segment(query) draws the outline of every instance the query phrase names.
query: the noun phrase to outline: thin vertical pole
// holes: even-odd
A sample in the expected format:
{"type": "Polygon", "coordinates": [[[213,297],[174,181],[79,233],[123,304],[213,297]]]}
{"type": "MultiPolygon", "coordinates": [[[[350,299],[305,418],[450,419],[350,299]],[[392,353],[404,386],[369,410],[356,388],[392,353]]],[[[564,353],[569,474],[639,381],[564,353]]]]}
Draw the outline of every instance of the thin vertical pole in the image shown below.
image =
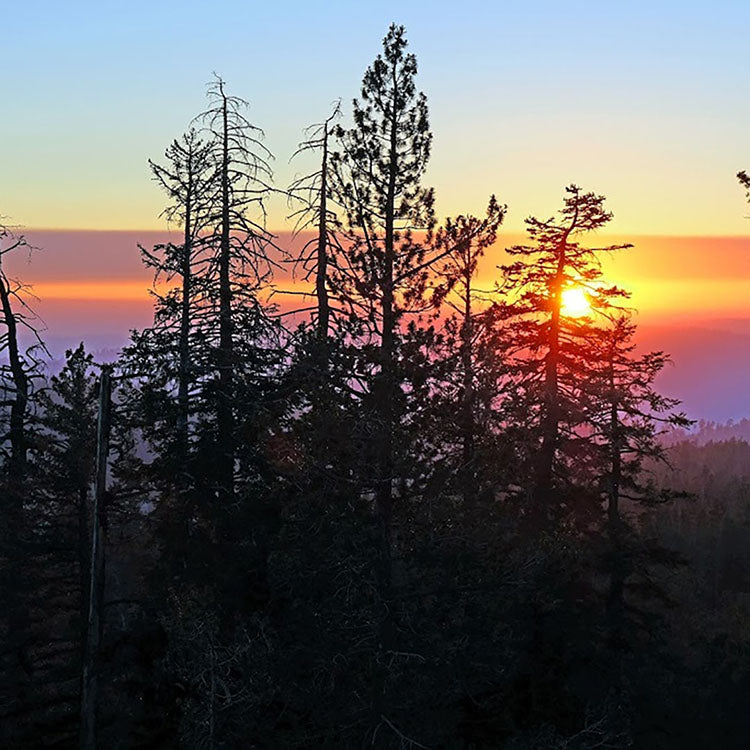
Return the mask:
{"type": "Polygon", "coordinates": [[[105,552],[104,545],[104,517],[110,430],[111,392],[111,365],[104,365],[100,376],[95,485],[92,527],[90,566],[89,606],[83,660],[81,704],[80,750],[97,750],[96,719],[98,692],[98,655],[102,632],[102,622],[101,617],[104,589],[105,552]]]}

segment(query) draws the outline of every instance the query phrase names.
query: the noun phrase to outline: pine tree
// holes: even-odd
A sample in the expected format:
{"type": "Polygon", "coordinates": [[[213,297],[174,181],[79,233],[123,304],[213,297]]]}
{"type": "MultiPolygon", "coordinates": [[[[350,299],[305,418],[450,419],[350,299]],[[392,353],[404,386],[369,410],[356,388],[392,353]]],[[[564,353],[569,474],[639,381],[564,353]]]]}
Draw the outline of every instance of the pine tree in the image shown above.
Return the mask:
{"type": "Polygon", "coordinates": [[[581,243],[581,238],[604,227],[613,217],[604,207],[604,197],[581,191],[575,184],[566,188],[566,195],[560,217],[543,220],[533,217],[526,220],[528,235],[533,244],[513,246],[506,251],[519,259],[502,267],[504,277],[503,290],[508,297],[504,313],[509,322],[507,327],[510,344],[515,353],[513,357],[520,410],[516,416],[536,437],[539,444],[532,462],[532,513],[541,524],[553,514],[553,490],[556,475],[564,468],[558,462],[561,451],[576,444],[576,429],[583,421],[578,396],[581,376],[587,371],[591,355],[587,352],[586,343],[591,331],[592,322],[589,316],[576,317],[563,313],[563,292],[571,288],[587,290],[594,305],[601,310],[609,310],[624,293],[617,288],[604,286],[600,264],[602,256],[631,246],[623,243],[589,248],[581,243]]]}
{"type": "Polygon", "coordinates": [[[165,152],[166,165],[161,165],[149,160],[149,164],[154,179],[169,197],[170,203],[161,214],[171,223],[177,223],[182,233],[182,245],[170,243],[158,245],[152,250],[142,249],[144,264],[153,270],[155,286],[161,280],[171,285],[178,278],[179,284],[162,295],[156,291],[155,332],[171,332],[176,328],[179,332],[177,342],[178,365],[176,378],[177,384],[177,442],[180,459],[183,464],[187,460],[191,386],[197,368],[193,330],[196,321],[202,314],[202,297],[206,294],[200,284],[208,260],[203,236],[208,228],[209,211],[217,191],[217,168],[214,145],[201,140],[194,129],[190,129],[181,139],[173,141],[165,152]]]}
{"type": "Polygon", "coordinates": [[[184,560],[189,544],[189,526],[199,507],[207,504],[199,499],[209,482],[195,474],[195,423],[206,381],[211,378],[210,353],[204,329],[214,326],[211,281],[214,263],[207,240],[218,192],[218,164],[215,145],[191,129],[167,147],[163,165],[149,160],[152,177],[169,198],[162,215],[179,231],[181,241],[161,243],[151,249],[141,248],[142,261],[153,273],[154,322],[150,328],[132,333],[132,343],[122,352],[121,365],[127,377],[121,385],[124,396],[118,417],[129,426],[122,433],[124,443],[114,467],[123,480],[121,490],[126,493],[153,491],[159,499],[157,504],[165,570],[172,570],[184,560]],[[127,430],[136,431],[149,446],[151,456],[148,463],[138,456],[127,430]]]}
{"type": "Polygon", "coordinates": [[[489,368],[493,370],[495,384],[502,354],[495,333],[493,309],[488,299],[476,287],[476,275],[478,264],[486,249],[494,244],[507,209],[491,196],[485,218],[460,215],[455,220],[449,219],[435,234],[435,247],[446,254],[436,265],[437,284],[433,293],[433,304],[448,306],[454,313],[444,323],[449,379],[458,381],[449,386],[449,409],[455,413],[461,447],[461,458],[458,478],[466,507],[473,505],[478,490],[477,441],[478,397],[489,368]]]}
{"type": "Polygon", "coordinates": [[[659,350],[637,356],[635,338],[636,327],[627,312],[606,316],[606,324],[590,334],[589,343],[594,350],[582,397],[586,404],[586,420],[591,430],[589,439],[596,441],[601,448],[603,469],[601,479],[606,499],[607,514],[606,531],[609,542],[610,582],[607,604],[611,640],[619,645],[623,637],[625,583],[633,568],[633,541],[635,537],[621,511],[621,498],[625,498],[631,507],[665,500],[664,493],[658,493],[645,481],[644,464],[645,460],[666,461],[666,449],[659,439],[659,427],[687,428],[691,423],[684,414],[676,411],[680,400],[659,395],[653,382],[669,361],[669,356],[659,350]]]}
{"type": "Polygon", "coordinates": [[[81,345],[74,350],[67,351],[65,367],[49,379],[49,387],[41,395],[41,446],[44,456],[35,466],[41,501],[36,530],[40,545],[54,552],[46,557],[44,569],[40,574],[41,581],[55,580],[54,589],[62,597],[48,602],[47,615],[55,625],[55,638],[60,646],[58,654],[46,663],[61,676],[60,685],[48,685],[48,689],[60,699],[59,710],[64,710],[68,722],[60,720],[59,731],[74,731],[78,724],[80,704],[79,690],[70,696],[67,689],[72,681],[79,688],[88,616],[92,509],[90,491],[93,479],[96,448],[97,390],[93,358],[81,345]]]}
{"type": "Polygon", "coordinates": [[[354,316],[367,323],[375,354],[374,371],[371,378],[372,440],[376,446],[376,500],[381,532],[381,579],[386,590],[391,584],[390,533],[396,467],[394,461],[394,431],[401,418],[400,376],[398,371],[400,322],[404,314],[421,306],[431,263],[430,247],[415,234],[416,230],[431,230],[433,223],[433,189],[421,186],[432,144],[426,97],[416,89],[417,60],[407,50],[405,28],[392,24],[383,42],[383,50],[364,74],[360,100],[354,100],[353,127],[337,131],[342,148],[334,156],[336,202],[342,205],[353,237],[346,253],[345,270],[339,279],[342,297],[354,316]]]}
{"type": "Polygon", "coordinates": [[[60,373],[50,378],[49,387],[42,395],[44,461],[40,463],[40,481],[46,496],[47,512],[66,523],[74,533],[69,532],[66,540],[77,560],[80,580],[81,615],[84,620],[87,596],[90,543],[90,489],[92,484],[95,458],[97,385],[93,370],[94,364],[92,355],[80,344],[77,348],[66,352],[66,363],[60,373]]]}

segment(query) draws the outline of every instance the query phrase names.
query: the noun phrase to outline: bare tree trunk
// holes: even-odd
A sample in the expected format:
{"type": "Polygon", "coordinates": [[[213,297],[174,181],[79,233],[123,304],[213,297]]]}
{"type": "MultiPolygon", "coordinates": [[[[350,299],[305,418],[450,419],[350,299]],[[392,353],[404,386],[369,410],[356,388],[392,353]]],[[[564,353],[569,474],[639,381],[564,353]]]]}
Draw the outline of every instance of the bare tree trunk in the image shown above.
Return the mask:
{"type": "Polygon", "coordinates": [[[327,120],[324,124],[322,144],[322,157],[319,218],[316,278],[316,291],[318,319],[317,329],[321,362],[322,366],[327,366],[327,344],[330,316],[330,308],[327,285],[328,265],[327,197],[328,141],[329,133],[327,120]]]}
{"type": "Polygon", "coordinates": [[[475,457],[474,383],[474,368],[472,352],[473,334],[473,324],[471,298],[471,274],[469,268],[465,275],[464,318],[461,333],[461,356],[463,375],[462,414],[462,434],[463,496],[465,508],[470,509],[475,504],[477,491],[475,457]]]}
{"type": "Polygon", "coordinates": [[[613,398],[610,409],[610,450],[611,472],[608,484],[608,530],[611,552],[610,582],[607,603],[610,641],[615,649],[620,650],[623,634],[624,602],[624,589],[628,563],[623,545],[622,530],[622,523],[619,510],[619,493],[622,475],[622,461],[620,439],[620,427],[614,375],[614,345],[610,362],[610,380],[609,385],[613,398]]]}
{"type": "Polygon", "coordinates": [[[24,537],[26,528],[24,506],[26,464],[27,460],[26,419],[29,391],[29,381],[21,358],[18,339],[18,325],[11,303],[11,291],[9,282],[0,267],[0,300],[7,335],[6,346],[14,391],[10,409],[9,437],[11,450],[6,481],[6,494],[3,511],[2,551],[8,557],[3,576],[3,607],[7,613],[9,640],[15,654],[9,682],[12,687],[10,691],[15,705],[22,706],[25,700],[29,675],[29,660],[28,649],[30,637],[30,627],[26,597],[28,592],[29,568],[24,556],[17,548],[18,540],[24,537]]]}
{"type": "Polygon", "coordinates": [[[81,654],[85,650],[89,604],[90,598],[89,586],[91,565],[90,560],[91,535],[89,529],[88,487],[83,486],[78,489],[78,555],[80,598],[80,634],[81,654]]]}
{"type": "Polygon", "coordinates": [[[192,244],[192,170],[188,178],[189,182],[187,192],[185,206],[183,254],[182,263],[182,290],[179,347],[178,404],[178,435],[180,459],[183,463],[180,469],[184,472],[188,449],[189,389],[189,369],[190,359],[189,336],[191,317],[191,294],[192,280],[191,276],[192,244]]]}
{"type": "Polygon", "coordinates": [[[231,272],[230,193],[229,115],[227,98],[222,89],[223,99],[221,189],[221,216],[219,274],[219,316],[220,320],[219,365],[219,391],[217,422],[218,432],[217,438],[219,457],[218,469],[219,473],[219,487],[223,502],[230,502],[234,491],[234,423],[232,407],[233,391],[233,352],[231,272]]]}
{"type": "Polygon", "coordinates": [[[577,226],[578,216],[577,206],[570,224],[559,240],[556,275],[554,281],[548,350],[545,364],[544,399],[544,411],[542,425],[542,439],[537,468],[537,474],[534,492],[534,505],[533,512],[538,521],[544,524],[549,516],[551,494],[555,459],[559,440],[560,410],[558,379],[560,325],[564,276],[567,263],[566,251],[568,238],[577,226]]]}
{"type": "Polygon", "coordinates": [[[82,674],[80,743],[81,750],[97,750],[97,721],[99,650],[102,633],[102,610],[104,591],[105,559],[105,540],[106,486],[109,445],[111,398],[111,378],[110,367],[105,365],[102,369],[100,380],[100,396],[98,422],[95,488],[92,527],[89,591],[89,604],[82,674]]]}
{"type": "Polygon", "coordinates": [[[14,395],[10,411],[9,435],[11,450],[9,465],[9,477],[13,494],[19,490],[25,473],[27,458],[27,444],[25,430],[26,414],[29,396],[29,380],[20,353],[17,321],[11,303],[11,292],[9,283],[0,267],[0,298],[7,334],[6,346],[8,354],[8,361],[14,388],[14,395]]]}
{"type": "Polygon", "coordinates": [[[541,445],[538,459],[537,472],[534,494],[535,506],[533,510],[536,517],[542,522],[548,516],[555,457],[558,445],[560,416],[558,383],[559,341],[563,277],[565,265],[565,241],[563,241],[559,253],[557,271],[554,284],[548,348],[545,363],[544,396],[544,409],[541,428],[541,445]]]}
{"type": "Polygon", "coordinates": [[[381,582],[384,592],[390,592],[392,574],[391,565],[391,538],[393,458],[393,404],[396,393],[395,350],[394,272],[395,254],[395,198],[397,171],[397,121],[394,114],[391,122],[389,172],[385,211],[384,263],[382,285],[382,328],[380,354],[380,368],[377,401],[378,417],[380,421],[380,458],[377,501],[382,538],[381,563],[381,582]]]}

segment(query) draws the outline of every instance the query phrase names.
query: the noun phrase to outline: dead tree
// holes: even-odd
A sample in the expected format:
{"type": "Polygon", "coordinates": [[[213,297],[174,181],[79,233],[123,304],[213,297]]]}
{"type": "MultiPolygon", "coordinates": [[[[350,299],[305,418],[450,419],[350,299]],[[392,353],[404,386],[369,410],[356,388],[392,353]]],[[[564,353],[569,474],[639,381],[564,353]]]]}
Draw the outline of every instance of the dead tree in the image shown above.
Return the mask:
{"type": "Polygon", "coordinates": [[[0,225],[0,309],[2,313],[0,336],[0,352],[6,352],[7,362],[0,365],[3,392],[2,405],[9,409],[8,430],[4,439],[9,441],[7,473],[11,485],[17,487],[22,481],[26,470],[28,449],[27,420],[33,378],[39,378],[40,354],[47,352],[34,325],[35,317],[28,304],[28,289],[20,282],[9,277],[5,269],[5,261],[8,255],[15,251],[32,249],[23,235],[15,235],[11,229],[0,225]],[[30,335],[30,345],[24,349],[20,333],[25,330],[30,335]]]}
{"type": "MultiPolygon", "coordinates": [[[[9,655],[5,685],[12,700],[1,708],[3,712],[19,713],[25,710],[26,686],[31,676],[29,596],[32,588],[33,566],[30,559],[34,526],[28,510],[33,498],[33,489],[28,470],[29,451],[32,446],[33,427],[31,410],[34,394],[33,386],[35,379],[40,378],[40,357],[47,352],[35,326],[36,318],[28,304],[29,292],[23,283],[9,277],[6,264],[10,254],[25,251],[30,252],[32,248],[23,236],[15,234],[11,228],[0,225],[0,419],[0,457],[3,463],[0,478],[0,500],[3,522],[0,526],[0,588],[3,592],[3,617],[7,633],[3,656],[9,655]]],[[[0,716],[0,724],[6,720],[0,716]]]]}
{"type": "Polygon", "coordinates": [[[210,107],[197,118],[210,134],[217,162],[218,189],[210,211],[211,233],[207,239],[212,249],[216,277],[212,281],[218,301],[218,326],[219,336],[216,356],[218,375],[217,416],[217,488],[219,496],[227,503],[234,496],[235,452],[234,380],[237,365],[234,339],[235,317],[239,306],[257,304],[257,293],[270,279],[274,263],[268,252],[274,246],[273,237],[265,228],[265,200],[272,191],[270,161],[274,155],[262,144],[263,131],[248,120],[244,113],[249,106],[245,100],[228,94],[224,80],[217,76],[208,89],[210,107]]]}
{"type": "Polygon", "coordinates": [[[340,115],[340,102],[337,102],[327,119],[307,129],[308,138],[300,143],[293,157],[308,152],[319,154],[320,168],[309,174],[298,178],[291,184],[288,191],[291,199],[302,204],[289,218],[295,220],[295,234],[314,228],[317,234],[303,245],[295,262],[303,267],[305,281],[314,277],[316,306],[315,313],[316,334],[320,364],[324,369],[327,361],[327,347],[331,318],[331,280],[330,267],[337,265],[337,256],[342,250],[338,234],[342,228],[336,213],[331,208],[331,141],[333,124],[340,115]]]}

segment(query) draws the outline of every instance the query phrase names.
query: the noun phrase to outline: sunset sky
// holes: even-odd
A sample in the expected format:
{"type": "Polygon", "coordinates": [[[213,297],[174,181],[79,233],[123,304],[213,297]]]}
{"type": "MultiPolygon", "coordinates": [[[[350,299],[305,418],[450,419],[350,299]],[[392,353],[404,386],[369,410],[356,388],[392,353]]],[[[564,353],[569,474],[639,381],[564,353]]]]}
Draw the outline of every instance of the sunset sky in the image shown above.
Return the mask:
{"type": "Polygon", "coordinates": [[[0,58],[5,106],[0,122],[1,212],[28,227],[123,229],[157,228],[162,196],[148,180],[147,166],[205,105],[205,84],[216,70],[237,94],[251,100],[253,119],[267,132],[267,144],[276,155],[277,183],[285,185],[295,170],[286,163],[305,126],[323,117],[334,98],[343,98],[346,109],[391,20],[405,24],[420,65],[420,84],[428,96],[435,141],[429,180],[436,186],[441,213],[480,210],[491,191],[509,203],[516,228],[528,213],[546,213],[559,204],[562,186],[572,181],[607,195],[616,214],[615,232],[677,235],[746,234],[743,201],[732,176],[749,159],[747,133],[750,111],[746,34],[750,23],[748,2],[524,2],[277,3],[161,1],[97,2],[4,2],[0,58]]]}
{"type": "MultiPolygon", "coordinates": [[[[283,188],[306,163],[287,163],[307,124],[320,120],[339,96],[348,114],[366,66],[373,60],[390,21],[403,23],[420,66],[419,85],[428,97],[435,145],[427,182],[435,186],[439,216],[482,211],[491,192],[510,207],[502,245],[518,241],[526,215],[550,216],[560,207],[566,183],[605,194],[614,216],[612,235],[637,244],[606,268],[611,279],[632,289],[644,324],[709,327],[750,317],[750,210],[733,175],[750,164],[750,66],[746,63],[750,3],[744,2],[435,2],[324,3],[182,2],[65,2],[11,0],[3,4],[0,62],[4,100],[0,129],[0,216],[24,229],[43,250],[28,264],[17,259],[12,270],[34,284],[52,339],[66,344],[84,336],[96,346],[120,345],[129,328],[148,324],[147,274],[139,266],[136,242],[147,244],[162,230],[163,197],[149,178],[147,158],[159,159],[170,140],[179,135],[205,104],[205,85],[214,70],[227,80],[230,91],[251,101],[251,119],[265,130],[278,185],[283,188]]],[[[280,199],[270,206],[269,226],[284,230],[287,204],[280,199]]],[[[491,259],[482,272],[490,279],[495,267],[491,259]]]]}

